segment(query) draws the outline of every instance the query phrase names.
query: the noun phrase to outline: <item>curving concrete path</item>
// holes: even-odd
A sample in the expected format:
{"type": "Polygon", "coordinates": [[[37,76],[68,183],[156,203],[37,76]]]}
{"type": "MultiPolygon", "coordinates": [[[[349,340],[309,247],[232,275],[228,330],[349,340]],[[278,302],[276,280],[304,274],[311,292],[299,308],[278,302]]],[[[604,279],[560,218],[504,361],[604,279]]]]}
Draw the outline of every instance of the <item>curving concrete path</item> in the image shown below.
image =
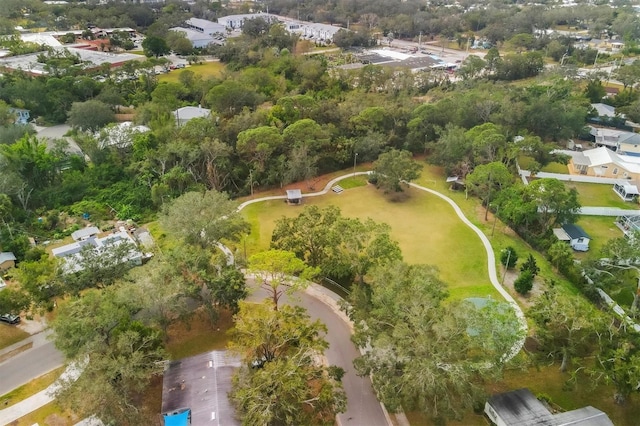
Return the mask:
{"type": "MultiPolygon", "coordinates": [[[[494,252],[490,242],[486,235],[466,217],[458,205],[452,199],[437,191],[413,183],[409,183],[410,187],[430,193],[440,198],[449,204],[453,208],[460,220],[470,228],[477,234],[484,246],[487,256],[487,265],[490,281],[493,286],[511,306],[519,320],[523,336],[511,349],[505,356],[504,361],[508,361],[520,352],[524,344],[528,327],[524,313],[513,297],[506,291],[500,283],[496,267],[496,260],[494,252]]],[[[351,173],[337,177],[328,182],[322,190],[317,192],[302,194],[302,198],[313,197],[323,195],[328,193],[335,184],[344,179],[355,176],[368,175],[372,172],[361,172],[351,173]]],[[[249,205],[256,203],[265,201],[286,199],[286,195],[272,196],[259,198],[246,201],[238,206],[237,211],[240,211],[249,205]]]]}

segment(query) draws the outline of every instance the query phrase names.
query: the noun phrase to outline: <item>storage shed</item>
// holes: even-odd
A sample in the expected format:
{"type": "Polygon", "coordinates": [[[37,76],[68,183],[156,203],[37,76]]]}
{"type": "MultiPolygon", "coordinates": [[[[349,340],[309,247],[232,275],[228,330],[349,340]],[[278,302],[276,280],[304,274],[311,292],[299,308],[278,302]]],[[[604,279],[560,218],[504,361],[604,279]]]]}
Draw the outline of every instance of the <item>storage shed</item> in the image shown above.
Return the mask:
{"type": "Polygon", "coordinates": [[[588,251],[591,238],[580,226],[573,224],[565,224],[560,228],[553,229],[554,235],[561,241],[566,241],[576,251],[584,252],[588,251]]]}

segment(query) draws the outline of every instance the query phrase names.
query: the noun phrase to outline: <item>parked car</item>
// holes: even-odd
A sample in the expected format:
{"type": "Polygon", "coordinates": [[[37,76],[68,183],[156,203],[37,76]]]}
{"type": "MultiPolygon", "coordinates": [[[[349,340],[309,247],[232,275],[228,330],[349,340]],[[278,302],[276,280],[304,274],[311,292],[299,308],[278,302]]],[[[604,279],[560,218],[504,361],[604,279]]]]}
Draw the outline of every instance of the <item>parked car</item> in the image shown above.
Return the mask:
{"type": "Polygon", "coordinates": [[[0,315],[0,321],[10,324],[18,324],[21,320],[19,316],[18,315],[8,314],[2,314],[4,315],[0,315]]]}
{"type": "Polygon", "coordinates": [[[185,68],[185,64],[181,63],[177,64],[176,63],[176,68],[179,69],[185,68]]]}

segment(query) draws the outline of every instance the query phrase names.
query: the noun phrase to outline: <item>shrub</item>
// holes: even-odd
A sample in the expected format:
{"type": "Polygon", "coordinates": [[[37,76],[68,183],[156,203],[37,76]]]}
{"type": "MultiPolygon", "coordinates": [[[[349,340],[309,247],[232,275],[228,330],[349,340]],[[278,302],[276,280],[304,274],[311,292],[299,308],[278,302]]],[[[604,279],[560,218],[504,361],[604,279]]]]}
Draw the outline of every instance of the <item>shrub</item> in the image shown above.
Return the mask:
{"type": "Polygon", "coordinates": [[[509,246],[501,252],[500,260],[501,264],[507,268],[507,269],[512,268],[516,265],[518,258],[517,253],[513,247],[509,246]]]}
{"type": "Polygon", "coordinates": [[[526,270],[514,281],[514,287],[517,292],[523,295],[525,295],[532,289],[533,285],[534,276],[530,270],[526,270]]]}
{"type": "Polygon", "coordinates": [[[540,272],[540,268],[539,268],[535,259],[532,254],[529,254],[529,255],[526,261],[521,266],[521,272],[530,271],[534,277],[540,272]]]}

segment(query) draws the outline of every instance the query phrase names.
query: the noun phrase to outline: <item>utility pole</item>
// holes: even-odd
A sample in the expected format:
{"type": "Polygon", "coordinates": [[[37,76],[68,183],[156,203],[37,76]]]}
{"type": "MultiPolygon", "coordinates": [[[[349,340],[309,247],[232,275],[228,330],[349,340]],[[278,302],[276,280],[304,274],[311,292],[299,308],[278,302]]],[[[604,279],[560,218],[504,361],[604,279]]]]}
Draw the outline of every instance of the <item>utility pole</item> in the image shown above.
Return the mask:
{"type": "Polygon", "coordinates": [[[358,153],[357,152],[354,154],[354,158],[353,173],[354,178],[355,176],[356,170],[356,166],[358,153]]]}

